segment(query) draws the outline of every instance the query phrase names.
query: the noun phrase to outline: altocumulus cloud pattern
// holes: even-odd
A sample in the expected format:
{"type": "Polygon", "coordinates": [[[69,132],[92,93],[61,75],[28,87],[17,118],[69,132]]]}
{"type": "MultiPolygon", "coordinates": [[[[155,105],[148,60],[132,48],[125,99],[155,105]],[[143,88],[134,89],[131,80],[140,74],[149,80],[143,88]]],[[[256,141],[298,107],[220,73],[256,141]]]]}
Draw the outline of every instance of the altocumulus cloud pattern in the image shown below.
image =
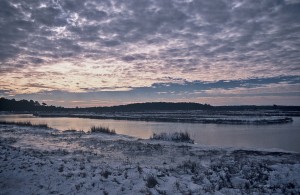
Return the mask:
{"type": "Polygon", "coordinates": [[[264,92],[299,95],[300,48],[300,1],[296,0],[212,0],[206,1],[186,0],[88,0],[84,1],[74,0],[0,0],[0,67],[1,77],[0,94],[13,96],[43,93],[81,93],[112,94],[116,92],[126,95],[143,91],[140,95],[164,86],[166,90],[155,91],[157,95],[152,98],[171,98],[181,100],[185,98],[196,98],[200,95],[208,96],[214,94],[247,94],[244,88],[256,90],[249,93],[253,94],[264,92]],[[254,81],[268,78],[268,83],[254,81]],[[229,85],[236,82],[245,84],[229,85]],[[179,86],[191,86],[183,88],[179,86]],[[175,88],[170,90],[170,86],[175,88]]]}

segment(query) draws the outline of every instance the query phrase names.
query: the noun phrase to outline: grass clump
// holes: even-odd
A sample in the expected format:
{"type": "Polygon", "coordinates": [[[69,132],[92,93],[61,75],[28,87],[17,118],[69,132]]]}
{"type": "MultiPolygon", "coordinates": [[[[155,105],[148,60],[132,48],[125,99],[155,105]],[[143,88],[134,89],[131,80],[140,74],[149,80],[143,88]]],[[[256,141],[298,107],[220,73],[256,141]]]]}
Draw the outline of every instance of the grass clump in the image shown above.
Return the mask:
{"type": "Polygon", "coordinates": [[[166,134],[168,133],[162,133],[158,134],[154,133],[153,134],[150,138],[152,140],[159,140],[168,141],[181,142],[194,143],[194,140],[191,139],[189,133],[185,132],[174,132],[176,133],[172,133],[166,134]]]}
{"type": "Polygon", "coordinates": [[[153,175],[151,175],[147,177],[146,182],[146,186],[149,188],[154,188],[158,183],[156,179],[153,175]]]}
{"type": "Polygon", "coordinates": [[[23,126],[36,127],[45,128],[49,128],[48,124],[40,123],[42,124],[34,124],[29,121],[23,122],[12,122],[4,121],[0,121],[0,124],[7,125],[14,125],[23,126]]]}
{"type": "Polygon", "coordinates": [[[97,126],[93,126],[90,128],[90,132],[93,133],[99,133],[112,134],[110,135],[116,134],[115,130],[113,129],[107,128],[109,127],[97,126]]]}

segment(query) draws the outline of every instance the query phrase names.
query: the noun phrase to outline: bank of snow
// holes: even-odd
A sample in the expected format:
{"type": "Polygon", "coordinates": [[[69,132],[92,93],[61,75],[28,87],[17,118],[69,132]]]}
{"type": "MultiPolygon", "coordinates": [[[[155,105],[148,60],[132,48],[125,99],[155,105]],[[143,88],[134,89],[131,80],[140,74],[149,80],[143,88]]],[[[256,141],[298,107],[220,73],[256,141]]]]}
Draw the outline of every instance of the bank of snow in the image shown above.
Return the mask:
{"type": "Polygon", "coordinates": [[[200,194],[211,193],[228,194],[255,193],[260,194],[285,193],[300,193],[300,155],[296,153],[234,149],[226,149],[212,148],[188,144],[174,143],[161,141],[143,140],[120,135],[90,134],[79,132],[62,132],[51,129],[35,127],[20,127],[12,125],[0,125],[0,194],[200,194]]]}

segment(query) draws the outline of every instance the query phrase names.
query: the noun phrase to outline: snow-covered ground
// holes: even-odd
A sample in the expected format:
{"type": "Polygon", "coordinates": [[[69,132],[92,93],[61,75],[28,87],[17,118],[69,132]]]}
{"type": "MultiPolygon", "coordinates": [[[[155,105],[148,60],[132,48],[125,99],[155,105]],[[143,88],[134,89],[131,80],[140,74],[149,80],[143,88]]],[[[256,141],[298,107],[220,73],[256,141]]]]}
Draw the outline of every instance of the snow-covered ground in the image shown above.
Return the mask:
{"type": "Polygon", "coordinates": [[[12,125],[0,125],[0,194],[206,194],[240,194],[245,193],[264,194],[300,194],[300,154],[280,151],[250,150],[229,148],[223,149],[190,144],[138,139],[122,135],[91,134],[80,132],[64,132],[50,129],[35,127],[23,127],[12,125]]]}

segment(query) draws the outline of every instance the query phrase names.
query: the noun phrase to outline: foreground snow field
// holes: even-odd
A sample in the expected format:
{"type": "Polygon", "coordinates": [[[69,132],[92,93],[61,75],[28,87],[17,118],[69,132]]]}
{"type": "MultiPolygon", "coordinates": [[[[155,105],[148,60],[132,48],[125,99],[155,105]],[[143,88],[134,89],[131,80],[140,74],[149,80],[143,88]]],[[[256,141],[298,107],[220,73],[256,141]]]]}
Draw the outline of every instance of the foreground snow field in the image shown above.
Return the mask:
{"type": "Polygon", "coordinates": [[[245,193],[264,194],[300,194],[300,154],[280,151],[271,151],[236,149],[230,148],[225,149],[208,147],[190,144],[148,140],[142,140],[122,135],[92,134],[72,131],[64,132],[51,129],[36,127],[23,127],[12,125],[0,125],[0,194],[206,194],[240,194],[245,193]]]}

